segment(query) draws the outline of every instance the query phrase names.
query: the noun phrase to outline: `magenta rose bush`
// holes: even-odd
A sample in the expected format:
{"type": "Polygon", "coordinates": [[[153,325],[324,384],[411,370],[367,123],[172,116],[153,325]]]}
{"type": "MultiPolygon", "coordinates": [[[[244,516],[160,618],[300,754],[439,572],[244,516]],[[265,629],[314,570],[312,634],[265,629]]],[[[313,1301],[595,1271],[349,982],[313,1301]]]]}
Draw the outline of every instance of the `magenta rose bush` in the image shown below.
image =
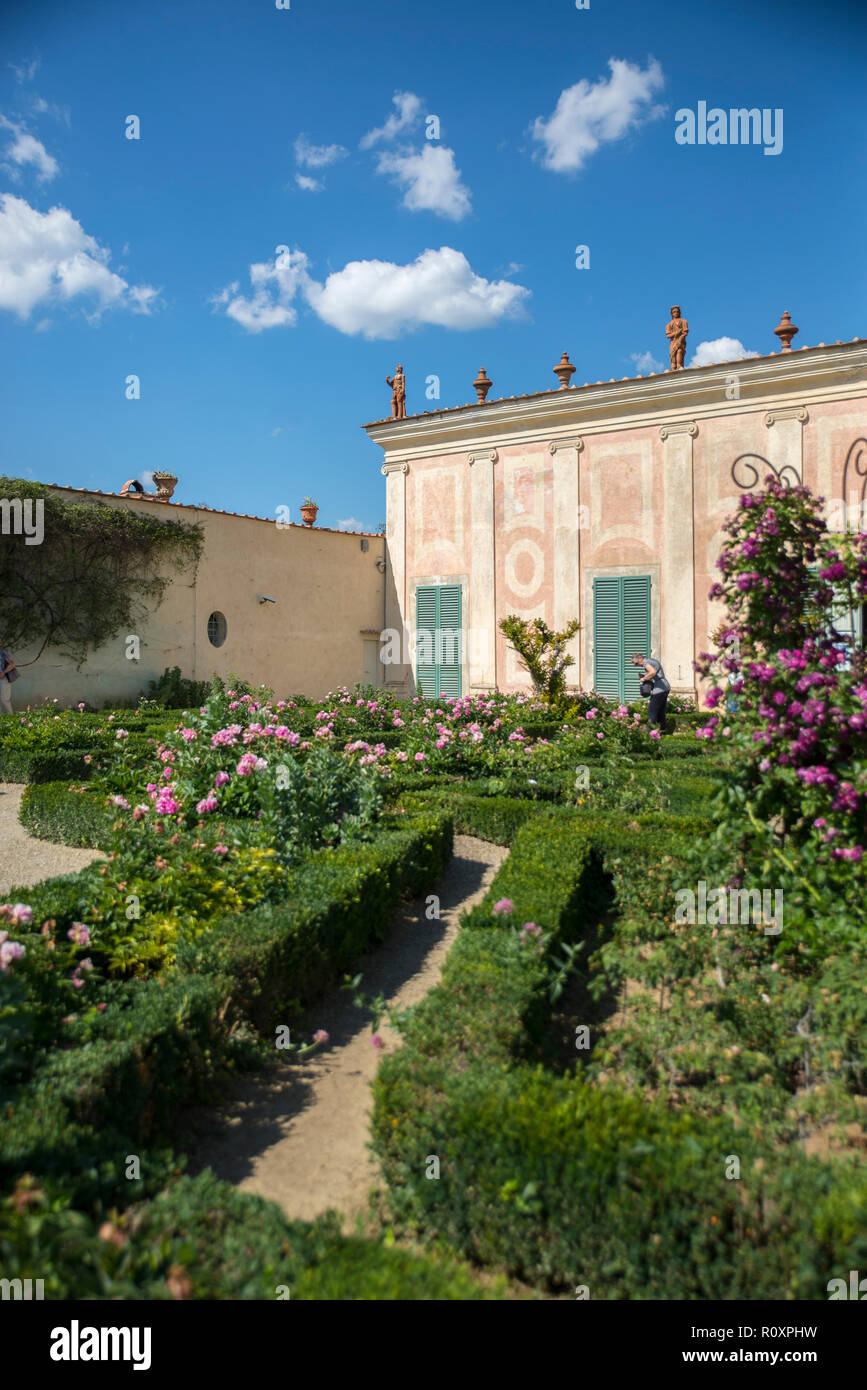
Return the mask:
{"type": "Polygon", "coordinates": [[[716,843],[722,858],[729,855],[736,876],[756,875],[784,891],[787,920],[797,926],[806,951],[822,950],[830,934],[858,934],[863,910],[863,864],[867,835],[867,668],[864,652],[846,641],[841,615],[859,608],[867,597],[867,537],[830,537],[825,534],[821,500],[802,487],[788,489],[769,478],[764,493],[743,495],[739,510],[726,525],[727,537],[717,564],[722,575],[709,596],[725,601],[728,614],[716,652],[703,653],[696,669],[713,682],[705,698],[712,715],[697,735],[713,743],[725,738],[737,761],[723,789],[716,843]]]}

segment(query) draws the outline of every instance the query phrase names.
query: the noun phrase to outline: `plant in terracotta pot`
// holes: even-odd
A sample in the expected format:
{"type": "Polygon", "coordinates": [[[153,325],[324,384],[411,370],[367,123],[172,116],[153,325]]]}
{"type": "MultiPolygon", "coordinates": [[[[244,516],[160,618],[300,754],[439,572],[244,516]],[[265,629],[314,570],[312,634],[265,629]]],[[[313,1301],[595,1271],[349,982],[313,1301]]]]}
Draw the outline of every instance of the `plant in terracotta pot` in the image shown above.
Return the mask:
{"type": "Polygon", "coordinates": [[[173,494],[178,481],[177,476],[164,470],[155,470],[152,475],[157,492],[157,498],[164,500],[169,500],[173,494]]]}
{"type": "Polygon", "coordinates": [[[312,526],[315,522],[318,511],[318,503],[308,495],[303,501],[300,508],[302,519],[305,525],[312,526]]]}

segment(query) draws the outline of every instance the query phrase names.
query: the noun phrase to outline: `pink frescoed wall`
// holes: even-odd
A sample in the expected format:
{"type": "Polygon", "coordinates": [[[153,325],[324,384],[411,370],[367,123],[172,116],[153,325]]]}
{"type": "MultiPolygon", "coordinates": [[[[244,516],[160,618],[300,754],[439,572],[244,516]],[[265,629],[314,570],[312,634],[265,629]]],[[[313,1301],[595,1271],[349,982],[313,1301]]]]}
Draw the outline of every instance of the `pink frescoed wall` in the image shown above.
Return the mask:
{"type": "MultiPolygon", "coordinates": [[[[511,613],[527,619],[540,617],[550,624],[553,620],[553,469],[551,456],[544,444],[529,448],[506,448],[500,451],[499,460],[494,470],[496,547],[495,558],[497,623],[511,613]]],[[[496,657],[497,684],[504,689],[518,689],[526,686],[526,677],[517,665],[513,651],[498,630],[496,657]]]]}
{"type": "MultiPolygon", "coordinates": [[[[527,689],[527,678],[497,627],[511,613],[559,627],[575,616],[583,626],[575,645],[574,682],[588,689],[593,681],[593,580],[603,574],[650,574],[652,643],[678,689],[694,690],[693,660],[709,647],[724,610],[708,598],[726,526],[745,490],[762,487],[769,470],[784,482],[801,482],[826,499],[829,529],[867,527],[867,389],[853,390],[853,380],[867,368],[864,344],[860,341],[783,360],[780,354],[738,367],[743,399],[730,400],[727,374],[680,373],[647,408],[643,380],[620,397],[613,382],[598,420],[583,410],[582,399],[552,393],[541,399],[532,432],[511,401],[486,406],[474,438],[468,417],[457,410],[407,428],[419,436],[405,456],[405,506],[402,610],[410,627],[414,620],[413,594],[416,584],[459,581],[465,589],[464,625],[483,624],[492,635],[492,660],[466,665],[464,688],[527,689]],[[426,453],[424,441],[429,431],[442,437],[441,448],[426,453]]],[[[659,382],[647,381],[646,393],[659,392],[659,382]]]]}

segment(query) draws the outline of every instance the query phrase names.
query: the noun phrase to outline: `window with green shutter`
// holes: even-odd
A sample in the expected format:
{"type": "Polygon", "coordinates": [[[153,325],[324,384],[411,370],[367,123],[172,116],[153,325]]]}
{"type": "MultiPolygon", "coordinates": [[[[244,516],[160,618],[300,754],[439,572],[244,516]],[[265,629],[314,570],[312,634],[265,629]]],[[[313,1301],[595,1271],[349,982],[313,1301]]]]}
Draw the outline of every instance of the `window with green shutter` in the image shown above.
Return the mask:
{"type": "Polygon", "coordinates": [[[594,689],[607,698],[628,701],[639,698],[638,672],[631,664],[632,653],[650,654],[650,595],[651,581],[649,576],[606,576],[594,580],[593,601],[594,689]]]}
{"type": "Polygon", "coordinates": [[[431,698],[439,697],[458,698],[462,695],[462,661],[463,643],[462,620],[462,593],[460,584],[435,586],[420,586],[416,591],[416,681],[425,696],[431,698]]]}

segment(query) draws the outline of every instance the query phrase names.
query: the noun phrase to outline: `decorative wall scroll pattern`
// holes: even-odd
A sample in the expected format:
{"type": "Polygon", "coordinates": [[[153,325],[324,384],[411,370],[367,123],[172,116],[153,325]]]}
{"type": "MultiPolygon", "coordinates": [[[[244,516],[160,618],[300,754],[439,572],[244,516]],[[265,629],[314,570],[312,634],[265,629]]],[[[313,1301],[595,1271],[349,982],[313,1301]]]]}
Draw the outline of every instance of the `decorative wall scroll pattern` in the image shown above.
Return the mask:
{"type": "Polygon", "coordinates": [[[498,461],[498,452],[495,447],[494,449],[477,453],[468,453],[466,457],[468,465],[472,466],[477,460],[486,460],[495,463],[498,461]]]}
{"type": "MultiPolygon", "coordinates": [[[[843,495],[844,507],[850,495],[847,485],[851,484],[852,500],[857,500],[858,515],[861,519],[865,514],[865,499],[867,499],[867,438],[861,437],[854,440],[847,453],[843,473],[843,495]],[[856,478],[862,479],[859,497],[856,492],[856,478]],[[850,480],[850,468],[853,474],[850,480]]],[[[846,516],[850,515],[847,509],[846,516]]]]}
{"type": "Polygon", "coordinates": [[[391,473],[398,472],[405,474],[409,473],[409,464],[404,462],[383,463],[381,467],[381,473],[386,476],[391,473]]]}
{"type": "MultiPolygon", "coordinates": [[[[796,469],[791,465],[783,465],[779,470],[767,459],[755,453],[744,453],[734,460],[731,469],[731,476],[736,486],[742,490],[750,490],[759,480],[759,471],[751,460],[755,460],[774,476],[779,483],[786,486],[800,486],[801,479],[796,469]],[[746,477],[746,481],[741,480],[746,477]]],[[[762,479],[767,475],[763,472],[762,479]]]]}

